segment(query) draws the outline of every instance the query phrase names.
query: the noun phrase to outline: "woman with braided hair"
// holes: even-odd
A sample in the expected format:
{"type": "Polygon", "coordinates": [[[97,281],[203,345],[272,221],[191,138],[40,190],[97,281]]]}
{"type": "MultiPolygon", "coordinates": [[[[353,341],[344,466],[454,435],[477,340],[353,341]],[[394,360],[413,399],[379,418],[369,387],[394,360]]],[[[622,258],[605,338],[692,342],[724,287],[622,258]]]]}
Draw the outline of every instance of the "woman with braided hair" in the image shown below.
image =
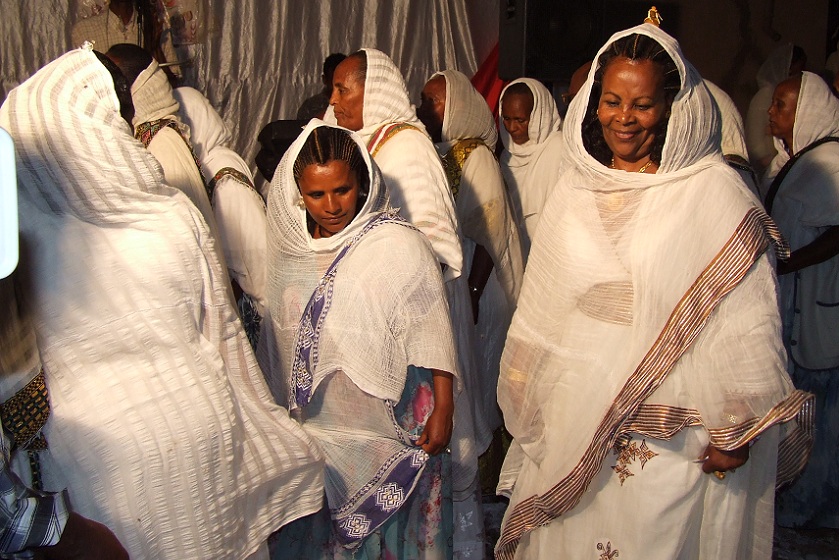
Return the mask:
{"type": "Polygon", "coordinates": [[[772,557],[774,483],[790,480],[806,460],[809,437],[796,421],[809,428],[811,395],[794,389],[786,373],[772,262],[786,251],[775,227],[735,171],[727,165],[720,151],[720,115],[706,86],[672,37],[652,25],[643,25],[615,34],[597,56],[586,83],[571,103],[562,131],[566,147],[560,175],[542,216],[502,358],[498,394],[506,425],[514,439],[502,470],[499,492],[511,497],[496,550],[497,558],[550,558],[743,559],[772,557]]]}
{"type": "Polygon", "coordinates": [[[268,310],[263,320],[258,355],[275,398],[289,409],[324,454],[326,508],[283,529],[274,545],[274,558],[445,558],[451,556],[451,500],[449,444],[453,427],[454,391],[459,389],[453,340],[441,270],[424,235],[395,213],[378,169],[357,134],[313,119],[283,158],[274,177],[268,203],[268,310]]]}

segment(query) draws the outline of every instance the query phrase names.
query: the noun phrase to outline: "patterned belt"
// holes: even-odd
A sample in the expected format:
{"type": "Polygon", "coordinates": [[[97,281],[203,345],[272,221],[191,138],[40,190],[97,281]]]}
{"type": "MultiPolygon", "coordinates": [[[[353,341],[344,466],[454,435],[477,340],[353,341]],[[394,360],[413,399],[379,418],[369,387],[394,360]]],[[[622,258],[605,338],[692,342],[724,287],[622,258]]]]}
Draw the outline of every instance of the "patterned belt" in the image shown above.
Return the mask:
{"type": "Polygon", "coordinates": [[[42,432],[50,413],[48,394],[43,368],[29,383],[10,398],[0,405],[0,420],[6,433],[12,442],[12,451],[19,449],[27,451],[32,472],[32,487],[41,490],[42,486],[40,467],[37,454],[39,450],[47,449],[47,442],[42,432]]]}

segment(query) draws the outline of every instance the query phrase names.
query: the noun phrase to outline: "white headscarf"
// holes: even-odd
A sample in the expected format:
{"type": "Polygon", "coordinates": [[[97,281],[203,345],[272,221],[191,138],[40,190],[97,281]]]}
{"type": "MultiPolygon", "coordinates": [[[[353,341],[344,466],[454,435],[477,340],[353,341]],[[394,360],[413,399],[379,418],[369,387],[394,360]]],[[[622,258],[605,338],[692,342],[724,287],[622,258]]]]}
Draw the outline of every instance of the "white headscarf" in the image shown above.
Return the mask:
{"type": "MultiPolygon", "coordinates": [[[[171,86],[165,73],[159,66],[156,60],[152,60],[151,64],[138,75],[131,87],[131,94],[135,112],[133,123],[135,127],[142,123],[155,121],[165,117],[180,121],[177,115],[179,106],[173,95],[171,86]]],[[[184,132],[189,139],[188,129],[184,132]]]]}
{"type": "MultiPolygon", "coordinates": [[[[794,155],[819,139],[830,136],[839,136],[839,101],[824,81],[818,76],[810,72],[804,71],[802,75],[793,129],[793,145],[790,149],[794,155]]],[[[778,138],[773,138],[777,153],[766,173],[766,182],[770,183],[790,157],[782,140],[778,138]]]]}
{"type": "Polygon", "coordinates": [[[251,554],[281,524],[320,509],[322,497],[322,466],[316,446],[279,406],[274,405],[227,294],[227,276],[205,222],[182,193],[163,184],[160,166],[134,137],[121,115],[111,75],[90,50],[74,50],[49,64],[9,94],[0,111],[0,125],[8,129],[16,143],[22,235],[28,248],[26,264],[32,280],[25,291],[34,313],[37,337],[53,411],[45,433],[57,468],[44,473],[47,487],[69,487],[75,511],[108,525],[134,558],[217,558],[251,554]]]}
{"type": "MultiPolygon", "coordinates": [[[[385,224],[366,234],[341,263],[336,276],[328,318],[321,329],[320,340],[327,341],[319,349],[312,391],[331,373],[341,370],[363,391],[375,397],[399,402],[409,364],[455,372],[451,331],[441,326],[450,324],[445,299],[434,301],[435,295],[442,295],[441,276],[425,239],[420,233],[403,225],[385,224]],[[386,265],[389,247],[401,250],[400,263],[410,263],[411,274],[379,268],[386,265]],[[431,262],[431,274],[416,274],[431,262]],[[436,323],[436,328],[429,330],[423,325],[436,323]],[[423,356],[423,362],[415,363],[416,356],[423,356]]],[[[275,396],[284,404],[288,396],[288,380],[291,376],[295,339],[304,309],[322,276],[344,246],[363,230],[371,219],[389,210],[388,195],[379,171],[357,134],[351,133],[369,169],[369,193],[351,223],[342,231],[328,238],[314,239],[307,230],[306,212],[293,172],[294,162],[312,131],[326,124],[314,118],[285,154],[275,173],[268,202],[269,228],[268,312],[264,319],[258,354],[275,396]]]]}
{"type": "Polygon", "coordinates": [[[756,77],[758,88],[773,87],[785,79],[789,76],[792,59],[794,45],[790,43],[779,46],[772,50],[757,72],[756,77]]]}
{"type": "Polygon", "coordinates": [[[446,70],[434,74],[431,78],[438,76],[443,76],[446,82],[446,101],[442,132],[442,139],[446,144],[469,138],[477,138],[483,141],[488,148],[494,152],[497,140],[497,132],[494,119],[485,99],[472,85],[468,77],[456,70],[446,70]]]}
{"type": "Polygon", "coordinates": [[[507,85],[502,92],[499,104],[499,118],[502,124],[499,128],[500,136],[505,148],[501,158],[503,164],[512,167],[519,167],[527,164],[538,151],[550,135],[560,129],[562,121],[555,102],[549,90],[540,81],[530,78],[519,78],[507,85]],[[503,124],[503,101],[504,95],[509,87],[517,83],[524,83],[531,90],[533,97],[533,106],[528,127],[529,141],[521,145],[513,143],[503,124]]]}
{"type": "MultiPolygon", "coordinates": [[[[367,67],[364,91],[363,112],[363,126],[357,133],[367,142],[373,134],[383,126],[392,123],[405,123],[410,124],[425,133],[425,127],[416,115],[415,107],[410,101],[410,97],[402,74],[389,56],[381,51],[370,48],[363,48],[366,58],[367,67]]],[[[329,124],[337,124],[331,104],[324,115],[324,121],[329,124]]]]}
{"type": "Polygon", "coordinates": [[[704,80],[705,85],[707,86],[718,106],[721,114],[721,147],[723,155],[736,155],[749,162],[748,152],[745,141],[745,131],[742,117],[730,96],[723,90],[708,80],[704,80]]]}

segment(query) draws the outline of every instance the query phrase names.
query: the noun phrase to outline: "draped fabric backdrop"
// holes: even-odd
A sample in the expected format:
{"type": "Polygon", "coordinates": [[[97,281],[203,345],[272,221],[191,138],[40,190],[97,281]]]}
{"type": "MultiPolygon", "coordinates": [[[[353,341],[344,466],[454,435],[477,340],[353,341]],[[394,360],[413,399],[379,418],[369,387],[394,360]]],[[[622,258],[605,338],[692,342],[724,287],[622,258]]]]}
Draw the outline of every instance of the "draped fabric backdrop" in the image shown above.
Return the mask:
{"type": "MultiPolygon", "coordinates": [[[[234,2],[219,0],[182,1],[197,9],[198,34],[195,44],[188,46],[188,57],[194,57],[194,65],[185,71],[185,82],[204,92],[225,120],[235,140],[235,146],[251,167],[258,148],[256,137],[263,126],[272,120],[293,118],[301,101],[321,90],[322,61],[330,52],[352,52],[362,47],[375,47],[389,54],[405,76],[412,99],[416,100],[427,77],[441,69],[457,69],[471,77],[498,39],[498,0],[481,1],[471,0],[350,0],[339,2],[327,0],[238,0],[234,2]]],[[[71,47],[70,30],[80,14],[89,13],[96,0],[0,0],[0,51],[2,58],[0,73],[0,94],[4,100],[8,91],[71,47]]]]}

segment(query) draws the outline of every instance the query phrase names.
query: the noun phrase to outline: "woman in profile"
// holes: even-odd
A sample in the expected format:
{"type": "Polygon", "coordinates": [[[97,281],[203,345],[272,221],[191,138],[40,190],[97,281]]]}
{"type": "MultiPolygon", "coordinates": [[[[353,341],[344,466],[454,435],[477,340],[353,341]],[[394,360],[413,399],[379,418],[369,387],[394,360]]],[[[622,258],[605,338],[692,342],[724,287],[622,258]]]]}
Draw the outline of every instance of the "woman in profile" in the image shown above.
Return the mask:
{"type": "Polygon", "coordinates": [[[785,372],[771,245],[782,256],[786,254],[775,228],[719,152],[719,113],[697,71],[685,60],[676,41],[653,25],[646,24],[615,34],[599,52],[585,85],[571,104],[563,129],[568,158],[544,213],[502,359],[498,396],[508,429],[515,439],[504,464],[499,491],[511,497],[496,550],[498,558],[557,558],[738,559],[771,557],[774,483],[790,479],[801,465],[786,460],[806,458],[807,438],[793,421],[808,404],[809,394],[795,390],[785,372]]]}
{"type": "Polygon", "coordinates": [[[274,395],[316,440],[325,458],[325,509],[282,530],[274,547],[274,558],[449,558],[452,529],[449,445],[452,431],[455,353],[442,274],[426,238],[389,208],[388,194],[379,172],[357,134],[313,120],[290,148],[275,174],[268,205],[269,233],[269,303],[258,352],[274,395]]]}

